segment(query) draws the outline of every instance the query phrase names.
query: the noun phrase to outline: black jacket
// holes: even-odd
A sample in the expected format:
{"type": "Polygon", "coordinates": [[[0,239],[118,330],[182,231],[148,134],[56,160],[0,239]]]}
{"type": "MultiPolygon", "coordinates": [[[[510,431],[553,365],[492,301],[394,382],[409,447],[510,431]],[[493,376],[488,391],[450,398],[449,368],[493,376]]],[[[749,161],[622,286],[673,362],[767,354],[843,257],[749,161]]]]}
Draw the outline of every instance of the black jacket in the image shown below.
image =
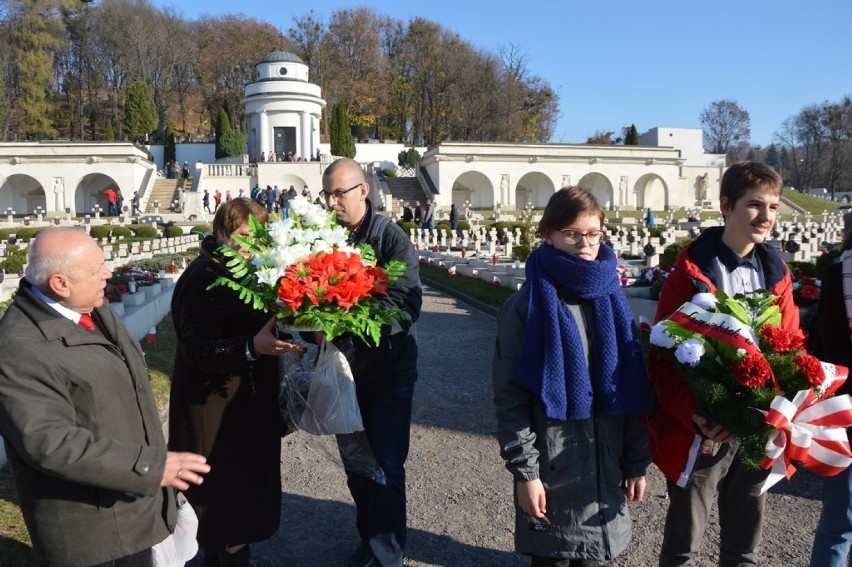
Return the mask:
{"type": "MultiPolygon", "coordinates": [[[[379,347],[371,347],[357,339],[353,340],[355,352],[349,360],[358,389],[386,389],[414,383],[417,377],[417,348],[415,322],[419,316],[422,303],[422,291],[419,275],[418,261],[413,245],[400,227],[392,222],[388,222],[382,235],[380,249],[375,250],[379,267],[394,259],[406,263],[406,272],[388,287],[388,296],[380,300],[380,305],[405,309],[412,320],[403,325],[403,329],[394,331],[388,326],[384,327],[379,347]]],[[[367,216],[356,233],[350,236],[351,242],[358,244],[366,242],[373,219],[372,204],[367,200],[367,216]]]]}

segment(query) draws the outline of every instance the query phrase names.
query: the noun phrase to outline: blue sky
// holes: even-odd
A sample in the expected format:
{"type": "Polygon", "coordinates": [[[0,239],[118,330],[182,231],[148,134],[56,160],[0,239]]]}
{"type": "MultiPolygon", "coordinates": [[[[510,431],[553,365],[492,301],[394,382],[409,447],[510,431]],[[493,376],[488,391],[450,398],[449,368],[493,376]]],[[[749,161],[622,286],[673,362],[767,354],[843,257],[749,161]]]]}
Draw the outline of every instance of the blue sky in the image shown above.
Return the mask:
{"type": "Polygon", "coordinates": [[[622,126],[635,124],[640,133],[657,126],[700,128],[699,115],[712,101],[734,99],[751,114],[751,143],[766,147],[784,120],[800,112],[803,107],[852,95],[852,3],[848,0],[813,0],[806,2],[787,0],[583,0],[505,1],[458,0],[343,2],[328,0],[292,2],[201,0],[152,0],[157,7],[171,6],[191,20],[201,15],[243,14],[267,21],[287,33],[294,20],[312,10],[326,23],[334,10],[364,6],[404,21],[420,16],[441,24],[478,48],[497,52],[501,47],[514,46],[527,57],[529,71],[546,79],[560,94],[560,116],[551,142],[582,143],[597,130],[619,131],[622,126]]]}

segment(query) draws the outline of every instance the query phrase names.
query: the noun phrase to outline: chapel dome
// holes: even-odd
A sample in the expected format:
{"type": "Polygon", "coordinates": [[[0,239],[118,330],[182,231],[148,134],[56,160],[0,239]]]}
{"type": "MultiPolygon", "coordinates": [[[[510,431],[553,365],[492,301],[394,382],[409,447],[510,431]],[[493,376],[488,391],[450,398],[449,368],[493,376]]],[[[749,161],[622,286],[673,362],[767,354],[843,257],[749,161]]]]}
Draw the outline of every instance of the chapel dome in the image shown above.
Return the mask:
{"type": "Polygon", "coordinates": [[[301,58],[294,54],[286,51],[277,50],[268,54],[262,59],[260,63],[288,62],[304,64],[304,62],[301,58]]]}

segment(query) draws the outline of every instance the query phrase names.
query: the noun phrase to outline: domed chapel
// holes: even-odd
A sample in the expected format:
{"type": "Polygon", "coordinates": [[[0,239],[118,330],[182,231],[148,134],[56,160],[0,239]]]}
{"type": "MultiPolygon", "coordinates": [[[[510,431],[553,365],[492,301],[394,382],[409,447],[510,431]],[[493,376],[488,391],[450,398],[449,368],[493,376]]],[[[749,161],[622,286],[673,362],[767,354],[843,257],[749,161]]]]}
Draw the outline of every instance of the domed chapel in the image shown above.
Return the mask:
{"type": "Polygon", "coordinates": [[[326,105],[319,86],[309,82],[309,67],[297,55],[283,51],[273,51],[264,57],[256,66],[256,81],[246,86],[244,98],[240,101],[245,113],[248,137],[247,144],[248,154],[251,161],[283,161],[288,154],[307,160],[317,156],[320,140],[320,122],[322,110],[326,105]]]}

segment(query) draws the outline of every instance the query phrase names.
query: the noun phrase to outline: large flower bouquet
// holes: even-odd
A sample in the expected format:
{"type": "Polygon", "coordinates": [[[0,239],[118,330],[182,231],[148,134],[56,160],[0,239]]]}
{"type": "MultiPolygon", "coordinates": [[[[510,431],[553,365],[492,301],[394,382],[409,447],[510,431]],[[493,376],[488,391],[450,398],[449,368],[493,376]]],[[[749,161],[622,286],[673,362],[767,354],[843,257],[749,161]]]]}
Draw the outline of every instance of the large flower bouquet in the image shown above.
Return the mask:
{"type": "Polygon", "coordinates": [[[355,248],[347,243],[348,230],[336,224],[336,213],[327,211],[300,195],[290,199],[290,217],[262,224],[251,215],[248,221],[249,233],[248,237],[232,236],[233,240],[251,254],[249,260],[229,246],[221,246],[218,251],[227,258],[226,264],[232,277],[220,277],[209,287],[226,286],[237,292],[246,303],[273,312],[283,327],[323,331],[328,342],[348,331],[365,342],[378,345],[382,326],[408,319],[408,314],[401,309],[379,304],[381,296],[387,295],[387,286],[404,273],[406,265],[398,261],[390,261],[383,267],[377,267],[375,251],[366,243],[355,248]]]}
{"type": "Polygon", "coordinates": [[[662,356],[671,360],[694,394],[701,410],[711,423],[721,425],[741,442],[743,462],[751,469],[771,469],[763,491],[785,476],[789,478],[795,471],[793,462],[801,463],[810,470],[825,475],[836,474],[852,463],[852,453],[844,428],[852,424],[852,401],[848,395],[832,397],[832,393],[845,381],[849,369],[820,361],[806,352],[802,336],[780,328],[781,316],[775,297],[764,289],[751,294],[729,297],[723,292],[697,294],[667,319],[651,327],[650,342],[662,356]]]}

